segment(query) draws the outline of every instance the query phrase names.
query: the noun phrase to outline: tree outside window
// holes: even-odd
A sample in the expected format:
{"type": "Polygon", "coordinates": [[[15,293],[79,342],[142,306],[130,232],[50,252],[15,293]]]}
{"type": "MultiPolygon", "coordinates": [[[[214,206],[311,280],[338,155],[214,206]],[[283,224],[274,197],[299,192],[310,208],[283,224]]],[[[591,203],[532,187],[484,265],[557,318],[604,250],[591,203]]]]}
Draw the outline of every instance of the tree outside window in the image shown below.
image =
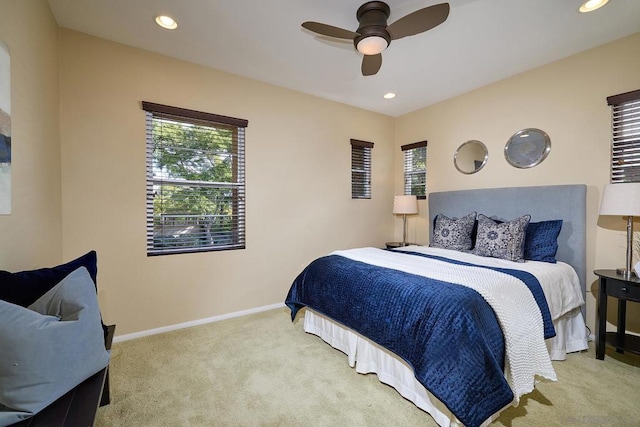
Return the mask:
{"type": "Polygon", "coordinates": [[[147,116],[147,251],[148,255],[243,248],[245,243],[244,221],[244,126],[221,122],[219,116],[162,106],[153,108],[156,104],[143,103],[147,116]]]}
{"type": "Polygon", "coordinates": [[[426,199],[426,172],[427,150],[427,141],[423,141],[406,145],[401,147],[404,154],[404,191],[405,195],[415,195],[420,199],[426,199]]]}

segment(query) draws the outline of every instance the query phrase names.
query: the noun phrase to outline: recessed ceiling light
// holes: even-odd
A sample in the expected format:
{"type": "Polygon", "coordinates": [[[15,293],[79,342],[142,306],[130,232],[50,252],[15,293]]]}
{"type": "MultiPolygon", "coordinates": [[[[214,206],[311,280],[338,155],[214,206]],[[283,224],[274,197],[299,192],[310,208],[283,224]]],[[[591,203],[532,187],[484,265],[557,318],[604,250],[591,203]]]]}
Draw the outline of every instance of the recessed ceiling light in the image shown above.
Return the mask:
{"type": "Polygon", "coordinates": [[[163,28],[167,29],[172,30],[177,28],[177,23],[174,19],[169,16],[165,15],[160,15],[155,18],[155,22],[160,26],[163,28]]]}
{"type": "Polygon", "coordinates": [[[396,97],[396,94],[392,92],[390,92],[385,94],[384,93],[383,98],[388,99],[392,99],[396,97]]]}
{"type": "Polygon", "coordinates": [[[580,8],[579,9],[580,12],[585,13],[593,11],[600,8],[608,3],[609,0],[589,0],[585,2],[584,2],[580,8]]]}

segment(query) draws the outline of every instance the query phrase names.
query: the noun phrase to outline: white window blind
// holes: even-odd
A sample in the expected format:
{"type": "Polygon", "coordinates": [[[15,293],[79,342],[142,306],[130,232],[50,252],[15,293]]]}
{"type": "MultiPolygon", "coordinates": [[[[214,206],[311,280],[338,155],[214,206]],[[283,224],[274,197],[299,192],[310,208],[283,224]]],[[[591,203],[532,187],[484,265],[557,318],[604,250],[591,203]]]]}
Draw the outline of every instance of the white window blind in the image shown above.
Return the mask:
{"type": "Polygon", "coordinates": [[[351,155],[352,165],[351,169],[352,175],[352,199],[371,199],[371,153],[374,143],[353,139],[351,139],[351,155]]]}
{"type": "Polygon", "coordinates": [[[607,102],[612,108],[612,140],[611,163],[611,183],[634,182],[640,182],[640,90],[634,91],[612,96],[607,98],[607,102]]]}
{"type": "Polygon", "coordinates": [[[415,195],[420,199],[426,199],[426,179],[427,173],[426,169],[427,151],[427,140],[401,146],[404,156],[404,195],[415,195]]]}
{"type": "Polygon", "coordinates": [[[244,134],[248,121],[240,119],[157,104],[142,102],[146,117],[146,231],[147,255],[157,255],[232,249],[243,249],[245,245],[245,195],[244,134]]]}

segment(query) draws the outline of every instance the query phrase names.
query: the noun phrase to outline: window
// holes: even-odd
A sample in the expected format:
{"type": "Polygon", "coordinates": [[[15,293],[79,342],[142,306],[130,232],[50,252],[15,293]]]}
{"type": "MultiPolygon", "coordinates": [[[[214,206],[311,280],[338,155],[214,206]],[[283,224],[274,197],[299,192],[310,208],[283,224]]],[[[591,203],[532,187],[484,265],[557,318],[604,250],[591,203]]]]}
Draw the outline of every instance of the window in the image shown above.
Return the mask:
{"type": "Polygon", "coordinates": [[[611,183],[632,182],[640,182],[640,90],[629,92],[613,96],[607,98],[607,103],[612,106],[612,140],[611,163],[611,183]]]}
{"type": "Polygon", "coordinates": [[[375,143],[351,139],[351,153],[352,165],[351,169],[352,173],[352,199],[371,199],[371,151],[375,143]]]}
{"type": "Polygon", "coordinates": [[[401,147],[404,154],[404,195],[415,195],[420,199],[426,199],[426,171],[427,149],[427,141],[423,141],[406,145],[401,147]]]}
{"type": "Polygon", "coordinates": [[[248,121],[240,119],[162,105],[142,102],[146,117],[146,225],[147,255],[155,255],[233,249],[243,249],[245,245],[245,183],[244,160],[244,134],[248,121]]]}

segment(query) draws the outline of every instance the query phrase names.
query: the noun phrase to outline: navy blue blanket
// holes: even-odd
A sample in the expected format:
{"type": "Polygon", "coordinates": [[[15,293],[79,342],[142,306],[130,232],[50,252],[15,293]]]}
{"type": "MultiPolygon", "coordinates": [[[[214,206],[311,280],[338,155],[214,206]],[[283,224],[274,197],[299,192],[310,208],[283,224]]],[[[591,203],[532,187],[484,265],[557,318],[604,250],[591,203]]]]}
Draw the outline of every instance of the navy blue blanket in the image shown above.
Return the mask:
{"type": "Polygon", "coordinates": [[[417,380],[444,404],[466,426],[476,426],[513,401],[514,396],[503,374],[504,360],[504,338],[493,310],[476,290],[462,286],[364,263],[336,255],[330,255],[315,260],[295,279],[285,300],[294,320],[299,308],[307,306],[365,336],[396,354],[412,366],[417,380]]]}

